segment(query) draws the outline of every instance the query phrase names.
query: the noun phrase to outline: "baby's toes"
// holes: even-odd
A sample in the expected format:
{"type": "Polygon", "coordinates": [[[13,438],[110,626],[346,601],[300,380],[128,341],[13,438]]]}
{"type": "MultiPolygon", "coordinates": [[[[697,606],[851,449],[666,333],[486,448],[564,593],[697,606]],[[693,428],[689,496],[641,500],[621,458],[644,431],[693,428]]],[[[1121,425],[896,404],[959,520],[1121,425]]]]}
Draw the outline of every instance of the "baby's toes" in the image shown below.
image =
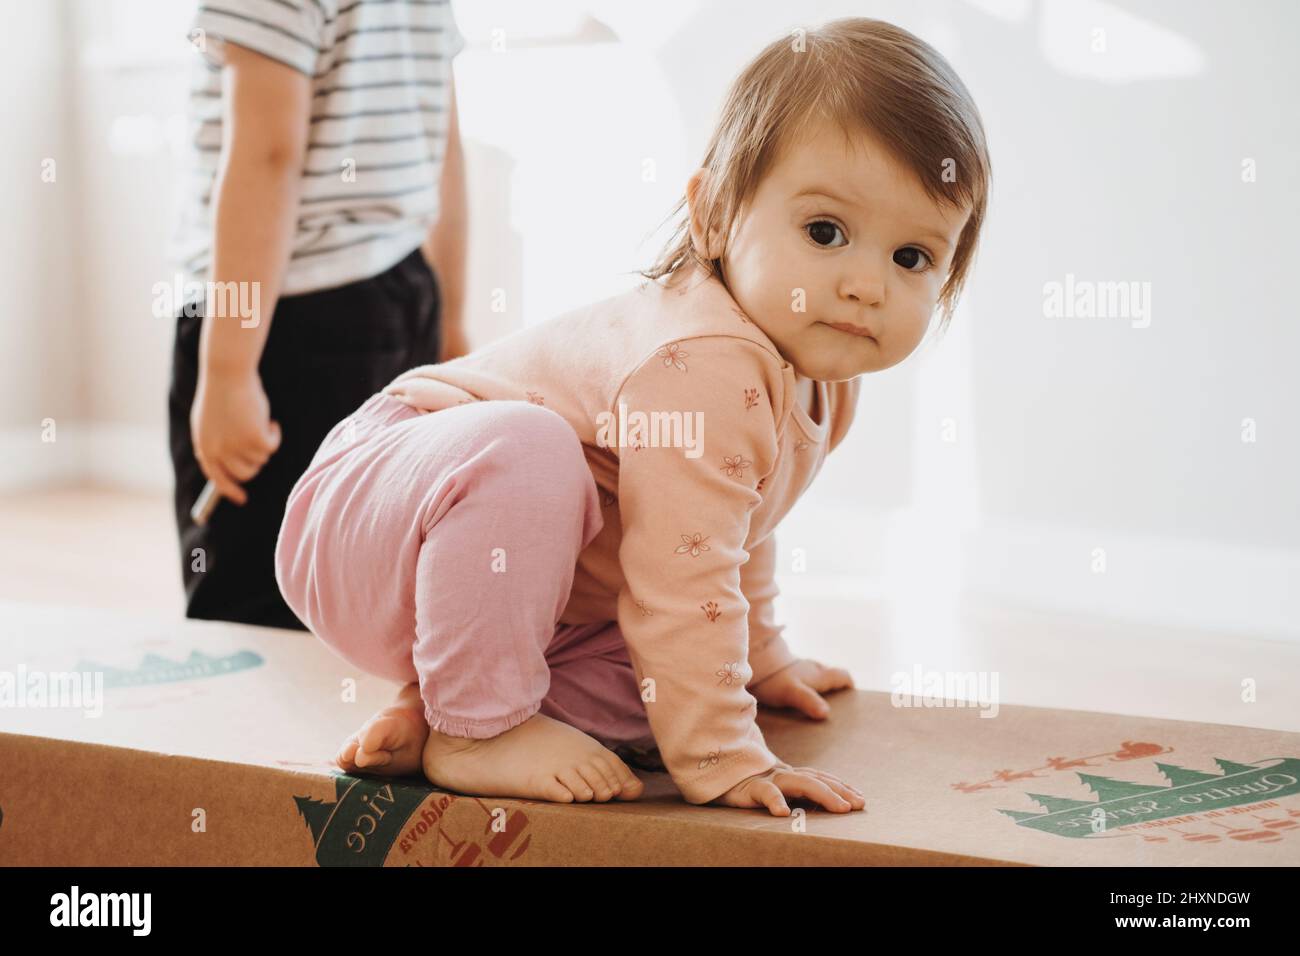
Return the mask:
{"type": "Polygon", "coordinates": [[[415,722],[399,715],[380,715],[372,719],[360,732],[360,746],[362,750],[373,753],[383,751],[392,752],[415,746],[422,747],[424,740],[419,736],[415,722]]]}
{"type": "Polygon", "coordinates": [[[358,748],[355,755],[355,762],[359,768],[372,770],[386,766],[392,761],[392,752],[385,750],[379,750],[373,751],[362,748],[358,748]]]}
{"type": "Polygon", "coordinates": [[[395,748],[395,729],[391,718],[377,717],[367,722],[358,734],[359,746],[358,751],[370,754],[389,751],[395,748]]]}
{"type": "Polygon", "coordinates": [[[612,778],[620,788],[616,799],[625,800],[634,800],[639,798],[644,790],[644,785],[640,779],[636,777],[622,760],[611,753],[603,757],[603,762],[607,777],[612,778]]]}
{"type": "Polygon", "coordinates": [[[580,772],[579,767],[567,767],[556,773],[556,777],[570,794],[575,802],[587,802],[597,799],[597,793],[580,772]]]}
{"type": "Polygon", "coordinates": [[[372,718],[358,734],[359,745],[354,759],[359,768],[389,775],[403,775],[420,770],[422,751],[428,736],[428,728],[421,718],[404,713],[382,713],[372,718]]]}
{"type": "Polygon", "coordinates": [[[355,770],[357,766],[355,760],[358,744],[357,734],[353,734],[347,738],[336,754],[335,761],[340,768],[346,771],[355,770]]]}

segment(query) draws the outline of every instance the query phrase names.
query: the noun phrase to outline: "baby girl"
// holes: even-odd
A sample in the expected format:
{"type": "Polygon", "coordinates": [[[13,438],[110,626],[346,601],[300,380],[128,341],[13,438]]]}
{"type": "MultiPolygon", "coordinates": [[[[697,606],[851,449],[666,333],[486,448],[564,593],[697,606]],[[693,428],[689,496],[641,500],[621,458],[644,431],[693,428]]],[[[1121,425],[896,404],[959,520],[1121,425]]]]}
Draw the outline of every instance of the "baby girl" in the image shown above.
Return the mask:
{"type": "Polygon", "coordinates": [[[627,764],[664,767],[686,801],[790,813],[787,797],[843,813],[866,806],[861,791],[824,770],[788,765],[769,750],[755,721],[758,703],[826,718],[824,693],[853,686],[847,671],[795,657],[774,618],[777,526],[849,430],[863,374],[890,368],[914,352],[936,312],[945,328],[970,267],[986,204],[990,172],[981,120],[967,90],[943,58],[918,38],[884,22],[850,18],[769,46],[744,70],[731,90],[701,167],[688,181],[678,232],[639,288],[520,330],[458,359],[406,371],[332,430],[290,496],[276,551],[276,575],[286,601],[319,638],[358,669],[404,685],[400,695],[347,740],[335,759],[345,771],[403,775],[421,771],[436,786],[461,793],[564,802],[638,798],[644,786],[627,764]]]}

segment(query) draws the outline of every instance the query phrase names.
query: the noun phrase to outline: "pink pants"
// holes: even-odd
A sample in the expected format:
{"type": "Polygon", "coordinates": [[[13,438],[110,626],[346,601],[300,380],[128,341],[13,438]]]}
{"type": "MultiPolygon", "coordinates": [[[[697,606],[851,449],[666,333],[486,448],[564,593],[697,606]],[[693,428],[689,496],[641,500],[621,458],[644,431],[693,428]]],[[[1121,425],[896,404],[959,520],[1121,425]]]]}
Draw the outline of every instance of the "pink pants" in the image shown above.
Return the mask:
{"type": "Polygon", "coordinates": [[[274,557],[277,580],[286,602],[320,639],[356,668],[387,680],[419,683],[429,726],[450,736],[495,737],[539,712],[581,729],[612,749],[624,744],[648,750],[654,744],[625,644],[616,621],[564,626],[558,620],[569,600],[577,557],[603,527],[597,487],[573,428],[555,411],[522,401],[483,401],[424,415],[381,391],[331,431],[290,494],[274,557]]]}

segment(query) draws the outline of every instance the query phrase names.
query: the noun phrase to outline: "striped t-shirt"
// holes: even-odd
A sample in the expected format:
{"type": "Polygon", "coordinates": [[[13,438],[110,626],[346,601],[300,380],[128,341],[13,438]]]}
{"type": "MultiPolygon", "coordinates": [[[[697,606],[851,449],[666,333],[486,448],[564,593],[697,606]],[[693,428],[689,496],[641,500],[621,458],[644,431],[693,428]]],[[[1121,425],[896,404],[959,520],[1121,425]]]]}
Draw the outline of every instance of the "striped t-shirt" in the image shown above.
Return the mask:
{"type": "Polygon", "coordinates": [[[379,274],[422,245],[439,212],[439,183],[447,132],[452,58],[465,46],[447,0],[202,0],[188,38],[204,55],[196,57],[190,99],[192,134],[181,221],[173,239],[173,251],[187,282],[211,280],[213,229],[212,195],[223,142],[221,63],[224,42],[231,42],[276,60],[311,77],[313,97],[296,230],[280,294],[292,295],[345,284],[379,274]]]}

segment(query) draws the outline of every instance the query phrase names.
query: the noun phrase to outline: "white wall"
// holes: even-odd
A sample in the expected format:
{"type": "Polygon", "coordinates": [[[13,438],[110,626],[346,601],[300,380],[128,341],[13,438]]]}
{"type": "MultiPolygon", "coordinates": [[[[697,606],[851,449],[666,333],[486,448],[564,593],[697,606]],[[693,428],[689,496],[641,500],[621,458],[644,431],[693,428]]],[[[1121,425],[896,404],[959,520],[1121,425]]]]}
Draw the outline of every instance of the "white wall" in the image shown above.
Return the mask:
{"type": "MultiPolygon", "coordinates": [[[[1294,178],[1297,7],[1282,0],[1127,2],[1015,0],[928,2],[678,2],[646,6],[604,1],[454,3],[470,45],[456,67],[471,172],[471,333],[476,343],[623,288],[658,248],[652,236],[699,158],[727,83],[762,44],[792,28],[846,15],[882,16],[919,33],[948,55],[980,104],[992,145],[996,188],[975,276],[946,341],[866,381],[857,426],[778,537],[790,563],[781,581],[788,593],[888,594],[939,615],[968,591],[1039,605],[1261,634],[1300,637],[1300,442],[1294,422],[1300,391],[1290,370],[1300,346],[1289,268],[1300,197],[1294,178]],[[1044,285],[1069,274],[1083,280],[1151,283],[1151,321],[1045,318],[1044,285]],[[488,310],[495,288],[506,289],[507,312],[488,310]],[[1244,158],[1257,162],[1257,182],[1241,181],[1244,158]],[[1242,442],[1242,420],[1255,421],[1256,441],[1242,442]],[[808,571],[793,571],[794,548],[802,548],[808,571]]],[[[10,4],[32,21],[25,37],[7,33],[3,70],[34,94],[18,103],[17,148],[5,151],[4,220],[20,251],[0,266],[12,303],[0,334],[1,443],[18,448],[47,408],[81,426],[85,452],[60,473],[168,488],[164,409],[170,333],[149,315],[150,286],[172,272],[162,253],[172,222],[173,157],[147,134],[184,109],[187,5],[165,0],[70,1],[48,5],[10,4]],[[52,141],[78,177],[41,194],[31,166],[52,141]]],[[[50,479],[30,452],[5,458],[0,483],[50,479]]]]}
{"type": "Polygon", "coordinates": [[[29,4],[6,0],[3,11],[6,29],[0,33],[0,79],[5,90],[5,148],[0,150],[0,216],[4,231],[4,253],[0,258],[0,287],[4,292],[5,309],[0,319],[0,474],[21,473],[34,481],[51,482],[78,466],[72,441],[59,442],[60,434],[70,439],[84,405],[76,347],[75,311],[85,307],[77,275],[62,268],[76,253],[79,241],[73,224],[81,191],[75,129],[67,105],[71,95],[65,12],[61,4],[29,4]],[[57,440],[43,443],[43,433],[57,440]]]}

